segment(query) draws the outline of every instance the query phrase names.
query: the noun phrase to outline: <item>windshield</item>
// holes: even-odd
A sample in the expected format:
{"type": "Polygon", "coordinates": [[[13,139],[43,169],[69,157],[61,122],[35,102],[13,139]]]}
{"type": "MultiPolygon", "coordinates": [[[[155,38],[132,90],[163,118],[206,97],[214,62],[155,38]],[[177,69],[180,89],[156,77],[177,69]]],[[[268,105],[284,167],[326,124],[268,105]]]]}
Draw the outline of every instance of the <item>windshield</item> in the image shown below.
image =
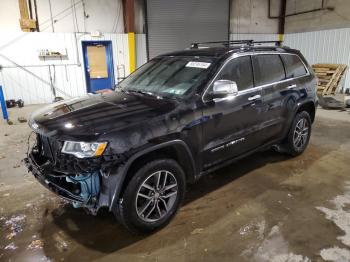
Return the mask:
{"type": "Polygon", "coordinates": [[[160,57],[152,60],[143,66],[123,81],[118,85],[125,91],[144,92],[150,94],[168,97],[184,96],[202,83],[207,75],[206,73],[214,61],[212,58],[180,57],[160,57]]]}

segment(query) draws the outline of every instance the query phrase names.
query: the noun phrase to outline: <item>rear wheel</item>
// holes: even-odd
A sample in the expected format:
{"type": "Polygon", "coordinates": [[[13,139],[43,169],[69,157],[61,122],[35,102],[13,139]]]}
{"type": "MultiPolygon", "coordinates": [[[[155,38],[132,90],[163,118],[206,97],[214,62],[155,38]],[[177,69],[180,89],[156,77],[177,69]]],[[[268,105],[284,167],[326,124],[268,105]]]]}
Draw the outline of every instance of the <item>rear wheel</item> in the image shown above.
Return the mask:
{"type": "Polygon", "coordinates": [[[170,159],[154,160],[140,168],[135,174],[127,186],[125,190],[121,201],[119,201],[119,206],[121,221],[129,230],[135,233],[149,233],[157,230],[168,224],[173,217],[183,201],[185,189],[185,176],[183,171],[176,161],[170,159]]]}
{"type": "Polygon", "coordinates": [[[311,119],[309,113],[305,111],[304,111],[297,113],[294,120],[293,121],[290,131],[289,131],[285,147],[286,147],[286,152],[291,155],[296,156],[304,152],[309,142],[310,137],[311,133],[311,119]]]}

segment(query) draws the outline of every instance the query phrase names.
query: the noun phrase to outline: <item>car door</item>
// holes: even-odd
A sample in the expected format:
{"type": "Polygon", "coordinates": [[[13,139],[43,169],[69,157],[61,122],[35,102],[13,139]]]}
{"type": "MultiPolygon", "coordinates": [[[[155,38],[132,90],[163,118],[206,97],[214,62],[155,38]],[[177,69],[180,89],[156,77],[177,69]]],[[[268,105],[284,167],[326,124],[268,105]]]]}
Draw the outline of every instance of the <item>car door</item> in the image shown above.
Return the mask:
{"type": "Polygon", "coordinates": [[[203,130],[202,141],[203,142],[202,151],[203,169],[207,169],[228,159],[248,151],[260,144],[259,137],[260,116],[262,104],[260,88],[254,88],[251,58],[249,54],[231,59],[225,64],[203,97],[204,103],[203,116],[206,120],[202,125],[203,130]],[[230,80],[236,82],[238,89],[238,93],[234,96],[227,97],[216,99],[211,96],[213,84],[216,80],[230,80]]]}
{"type": "Polygon", "coordinates": [[[308,96],[308,90],[312,90],[312,77],[304,64],[298,55],[294,54],[281,54],[282,61],[283,61],[286,73],[286,78],[287,80],[285,86],[285,91],[286,97],[285,101],[284,114],[285,118],[289,119],[291,114],[294,110],[299,100],[308,96]]]}
{"type": "Polygon", "coordinates": [[[262,119],[264,127],[262,134],[266,143],[274,141],[283,138],[286,125],[287,124],[291,114],[294,110],[301,94],[300,86],[303,86],[303,79],[301,76],[307,75],[307,71],[304,65],[296,55],[290,54],[258,54],[253,58],[253,62],[256,84],[262,86],[263,106],[262,119]]]}
{"type": "Polygon", "coordinates": [[[263,143],[268,143],[278,138],[281,134],[285,120],[285,112],[284,101],[287,100],[288,93],[286,93],[288,83],[285,81],[286,77],[283,63],[279,54],[268,54],[265,53],[261,54],[255,54],[252,59],[253,63],[255,82],[256,86],[260,86],[262,90],[263,103],[261,117],[262,130],[261,131],[261,138],[263,139],[263,143]]]}

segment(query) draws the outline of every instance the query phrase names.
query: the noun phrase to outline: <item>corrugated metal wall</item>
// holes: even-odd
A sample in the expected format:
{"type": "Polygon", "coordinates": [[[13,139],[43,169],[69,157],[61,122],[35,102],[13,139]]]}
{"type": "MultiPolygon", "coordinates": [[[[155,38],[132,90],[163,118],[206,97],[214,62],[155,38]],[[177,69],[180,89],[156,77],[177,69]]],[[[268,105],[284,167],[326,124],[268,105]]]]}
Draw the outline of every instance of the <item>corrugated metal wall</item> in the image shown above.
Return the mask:
{"type": "MultiPolygon", "coordinates": [[[[284,44],[293,48],[299,49],[303,54],[306,58],[310,64],[321,63],[336,63],[347,64],[350,68],[350,28],[344,28],[342,29],[337,29],[318,31],[301,33],[297,33],[289,34],[285,35],[285,40],[284,44]]],[[[350,89],[350,78],[348,72],[345,79],[345,89],[350,89]]]]}
{"type": "MultiPolygon", "coordinates": [[[[345,28],[341,29],[337,29],[300,33],[286,34],[284,37],[284,45],[290,46],[292,48],[299,49],[303,54],[310,64],[323,63],[336,63],[347,64],[350,68],[350,28],[345,28]]],[[[231,34],[229,39],[234,40],[251,39],[259,41],[278,40],[278,34],[231,34]]],[[[344,88],[349,89],[350,87],[350,80],[349,73],[346,74],[344,88]]]]}
{"type": "Polygon", "coordinates": [[[187,48],[194,42],[199,42],[221,40],[227,40],[228,36],[229,4],[229,0],[175,0],[147,0],[147,17],[149,52],[150,58],[166,53],[187,48]]]}
{"type": "MultiPolygon", "coordinates": [[[[80,96],[86,94],[86,87],[83,64],[81,45],[81,40],[108,40],[112,41],[114,66],[116,78],[129,74],[129,63],[128,38],[126,34],[103,34],[102,38],[92,39],[88,34],[76,34],[76,39],[73,33],[25,33],[9,34],[3,33],[0,39],[0,64],[2,68],[0,71],[0,85],[3,85],[6,99],[23,99],[26,104],[47,103],[52,102],[53,96],[50,85],[50,71],[53,85],[56,87],[57,96],[69,97],[80,96]],[[67,49],[68,58],[42,61],[38,57],[40,49],[58,50],[67,49]]],[[[138,65],[144,63],[146,60],[145,36],[137,36],[137,48],[138,65]]]]}

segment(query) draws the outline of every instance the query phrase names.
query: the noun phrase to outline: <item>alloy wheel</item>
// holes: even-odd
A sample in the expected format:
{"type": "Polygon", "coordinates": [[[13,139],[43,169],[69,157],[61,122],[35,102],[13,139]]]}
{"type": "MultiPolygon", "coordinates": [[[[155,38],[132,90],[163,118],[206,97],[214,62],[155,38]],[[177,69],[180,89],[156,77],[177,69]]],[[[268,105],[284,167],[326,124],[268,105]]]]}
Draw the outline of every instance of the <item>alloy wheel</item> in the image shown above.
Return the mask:
{"type": "Polygon", "coordinates": [[[293,143],[296,149],[301,150],[305,145],[307,141],[309,133],[309,126],[308,122],[305,118],[301,118],[296,125],[293,136],[293,143]]]}
{"type": "Polygon", "coordinates": [[[136,197],[136,210],[138,215],[140,219],[146,222],[155,222],[161,219],[168,214],[174,205],[177,195],[178,190],[177,185],[177,181],[174,175],[171,172],[164,170],[153,173],[145,179],[139,188],[136,197]]]}

